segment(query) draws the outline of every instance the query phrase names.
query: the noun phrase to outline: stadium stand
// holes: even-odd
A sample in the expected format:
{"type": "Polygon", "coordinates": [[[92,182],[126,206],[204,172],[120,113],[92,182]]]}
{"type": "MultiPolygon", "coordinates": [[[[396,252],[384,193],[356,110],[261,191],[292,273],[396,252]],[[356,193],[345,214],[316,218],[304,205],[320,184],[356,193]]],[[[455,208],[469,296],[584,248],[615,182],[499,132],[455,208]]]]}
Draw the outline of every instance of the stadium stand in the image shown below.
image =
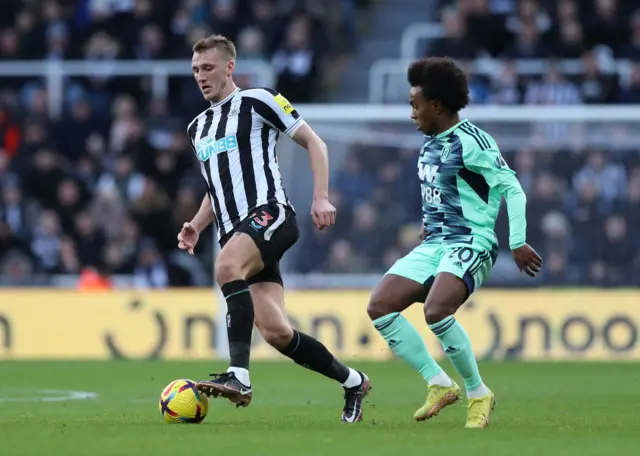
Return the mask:
{"type": "MultiPolygon", "coordinates": [[[[99,273],[132,275],[135,285],[153,287],[211,284],[212,244],[204,236],[194,259],[174,249],[178,227],[196,211],[204,190],[183,129],[202,102],[195,86],[188,78],[172,78],[168,99],[151,98],[148,78],[73,77],[64,81],[64,112],[59,119],[49,117],[46,92],[39,78],[3,77],[0,98],[0,283],[33,283],[34,277],[77,276],[88,266],[99,273]]],[[[277,77],[277,87],[293,102],[317,101],[323,97],[324,78],[334,77],[330,62],[353,51],[359,40],[355,17],[370,3],[351,1],[239,0],[155,2],[148,0],[50,0],[5,4],[0,19],[0,61],[89,59],[103,61],[189,58],[189,43],[213,30],[237,39],[239,58],[271,61],[277,77]]],[[[456,12],[447,1],[441,7],[447,36],[427,45],[424,54],[445,54],[460,58],[507,57],[494,79],[470,71],[473,104],[640,103],[640,12],[628,8],[633,2],[466,0],[456,12]],[[536,57],[581,58],[585,72],[571,78],[551,69],[543,78],[522,77],[515,69],[515,60],[536,57]],[[614,56],[635,61],[628,80],[622,80],[606,66],[614,56]]],[[[640,153],[617,147],[564,150],[524,147],[505,150],[505,157],[515,170],[529,195],[530,240],[547,259],[548,272],[541,279],[548,284],[640,285],[640,240],[634,234],[640,225],[637,207],[640,202],[640,153]]],[[[340,212],[340,223],[330,232],[305,231],[296,260],[285,267],[292,272],[380,273],[417,242],[419,195],[415,173],[415,150],[354,145],[332,177],[334,201],[340,212]]],[[[501,245],[507,245],[506,219],[503,213],[498,228],[501,245]]]]}

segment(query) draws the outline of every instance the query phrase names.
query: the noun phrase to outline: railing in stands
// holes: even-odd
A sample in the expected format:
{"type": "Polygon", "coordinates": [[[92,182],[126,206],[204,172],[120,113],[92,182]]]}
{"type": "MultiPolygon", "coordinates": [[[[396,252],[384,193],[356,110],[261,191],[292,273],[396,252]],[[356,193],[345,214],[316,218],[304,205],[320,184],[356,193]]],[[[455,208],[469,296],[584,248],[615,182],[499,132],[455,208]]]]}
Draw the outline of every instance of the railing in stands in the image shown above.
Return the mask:
{"type": "MultiPolygon", "coordinates": [[[[378,59],[372,65],[369,72],[369,103],[398,102],[408,97],[408,90],[406,80],[406,71],[412,60],[402,59],[378,59]]],[[[549,61],[544,59],[519,59],[514,61],[517,73],[521,75],[543,75],[549,67],[549,61]]],[[[498,74],[504,64],[503,60],[488,58],[480,58],[471,63],[470,67],[474,74],[488,76],[494,76],[498,74]]],[[[581,61],[577,59],[566,59],[553,62],[557,69],[565,75],[579,75],[583,70],[583,66],[581,61]]],[[[620,77],[620,82],[623,86],[628,83],[630,76],[632,63],[626,60],[616,60],[611,62],[611,67],[606,70],[612,73],[618,73],[620,77]]]]}
{"type": "MultiPolygon", "coordinates": [[[[49,109],[53,118],[57,118],[61,112],[63,104],[64,84],[64,78],[72,76],[150,76],[152,81],[151,89],[153,96],[162,98],[167,95],[169,88],[169,76],[191,76],[191,62],[187,60],[176,60],[96,61],[89,61],[8,61],[0,62],[0,78],[13,76],[36,77],[44,78],[47,91],[49,109]]],[[[252,75],[258,79],[258,85],[268,87],[272,86],[274,82],[274,76],[271,66],[266,62],[258,60],[239,60],[236,65],[236,74],[252,75]]]]}

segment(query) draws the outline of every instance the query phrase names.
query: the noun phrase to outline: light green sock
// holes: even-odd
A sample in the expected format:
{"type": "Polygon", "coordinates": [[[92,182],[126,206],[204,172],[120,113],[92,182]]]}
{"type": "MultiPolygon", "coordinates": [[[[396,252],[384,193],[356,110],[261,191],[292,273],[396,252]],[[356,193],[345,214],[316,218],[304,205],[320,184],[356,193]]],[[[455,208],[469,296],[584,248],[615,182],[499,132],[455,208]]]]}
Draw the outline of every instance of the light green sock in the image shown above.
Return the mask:
{"type": "Polygon", "coordinates": [[[478,389],[483,386],[483,382],[480,376],[478,366],[472,348],[470,340],[466,332],[462,326],[452,315],[436,323],[428,326],[439,340],[444,350],[446,355],[458,372],[463,378],[467,392],[478,389]]]}
{"type": "Polygon", "coordinates": [[[396,312],[377,319],[373,321],[375,327],[382,336],[387,342],[392,351],[421,375],[427,382],[440,374],[446,376],[438,364],[431,356],[422,338],[416,329],[399,313],[396,312]]]}

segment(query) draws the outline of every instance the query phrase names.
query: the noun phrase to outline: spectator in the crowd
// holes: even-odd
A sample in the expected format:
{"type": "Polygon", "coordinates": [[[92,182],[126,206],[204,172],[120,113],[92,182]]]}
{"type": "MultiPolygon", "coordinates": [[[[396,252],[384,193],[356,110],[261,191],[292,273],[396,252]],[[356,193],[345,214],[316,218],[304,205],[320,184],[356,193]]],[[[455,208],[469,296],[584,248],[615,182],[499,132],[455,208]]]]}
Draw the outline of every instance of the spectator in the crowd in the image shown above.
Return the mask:
{"type": "Polygon", "coordinates": [[[354,252],[349,242],[343,239],[340,239],[332,243],[329,254],[327,265],[325,270],[330,273],[340,274],[351,273],[362,273],[366,271],[367,267],[365,262],[361,256],[356,252],[354,252]]]}
{"type": "Polygon", "coordinates": [[[467,76],[469,88],[470,103],[476,105],[486,104],[489,103],[490,97],[490,93],[488,85],[484,79],[480,77],[473,71],[470,68],[467,72],[467,76]]]}
{"type": "Polygon", "coordinates": [[[133,201],[138,199],[142,194],[145,182],[142,174],[136,171],[133,160],[127,155],[118,155],[115,160],[115,164],[112,172],[105,172],[98,181],[97,188],[98,192],[109,192],[113,191],[117,192],[122,199],[126,201],[133,201]]]}
{"type": "Polygon", "coordinates": [[[247,25],[248,29],[256,28],[260,31],[263,38],[262,47],[267,54],[271,54],[275,49],[275,38],[279,32],[280,22],[276,14],[273,0],[250,0],[250,19],[247,25]]]}
{"type": "Polygon", "coordinates": [[[598,242],[594,263],[600,265],[597,267],[604,267],[604,284],[609,285],[619,285],[629,282],[633,264],[637,252],[632,247],[634,243],[629,230],[626,219],[622,215],[613,214],[604,221],[603,239],[598,242]]]}
{"type": "Polygon", "coordinates": [[[60,252],[62,231],[56,213],[50,210],[44,210],[40,216],[38,225],[33,231],[33,239],[31,243],[31,249],[37,260],[37,269],[42,272],[52,273],[56,272],[60,265],[60,252]]]}
{"type": "Polygon", "coordinates": [[[555,14],[556,20],[560,23],[564,23],[569,21],[580,22],[580,5],[579,0],[558,0],[555,2],[555,14]]]}
{"type": "Polygon", "coordinates": [[[210,24],[212,28],[217,33],[225,36],[233,41],[235,41],[240,28],[237,13],[236,4],[236,0],[212,0],[212,14],[210,24]]]}
{"type": "Polygon", "coordinates": [[[490,101],[492,104],[505,105],[512,105],[519,104],[522,98],[522,88],[519,80],[515,63],[512,61],[506,61],[502,66],[498,76],[492,82],[490,90],[490,101]]]}
{"type": "Polygon", "coordinates": [[[442,21],[444,28],[444,37],[435,40],[425,54],[426,55],[438,56],[443,57],[447,56],[457,59],[474,59],[480,56],[480,50],[476,44],[467,34],[465,22],[460,13],[454,9],[446,9],[442,15],[442,21]]]}
{"type": "Polygon", "coordinates": [[[318,61],[319,57],[318,50],[313,47],[311,32],[312,21],[307,15],[301,14],[294,17],[287,26],[285,42],[276,51],[272,60],[272,64],[277,76],[276,90],[282,93],[292,102],[309,102],[315,97],[318,81],[318,61]]]}
{"type": "Polygon", "coordinates": [[[70,178],[66,178],[57,186],[57,197],[54,208],[60,219],[60,223],[63,231],[68,234],[74,234],[74,229],[75,219],[77,215],[85,206],[85,202],[80,188],[77,182],[70,178]]]}
{"type": "Polygon", "coordinates": [[[616,95],[615,84],[612,76],[601,71],[597,56],[595,52],[590,51],[583,54],[582,59],[583,72],[580,78],[579,87],[581,98],[585,103],[602,104],[611,102],[616,95]]]}
{"type": "Polygon", "coordinates": [[[160,256],[158,247],[152,239],[145,239],[141,242],[137,265],[134,270],[134,283],[137,288],[167,288],[170,284],[169,270],[166,261],[160,256]]]}
{"type": "Polygon", "coordinates": [[[519,31],[511,45],[506,50],[503,55],[504,58],[513,59],[529,58],[532,59],[547,58],[550,54],[542,41],[539,30],[536,24],[527,23],[523,23],[519,31]]]}
{"type": "Polygon", "coordinates": [[[621,18],[618,0],[594,0],[595,11],[587,21],[587,32],[586,36],[590,44],[594,45],[599,44],[604,44],[608,46],[612,49],[618,48],[625,38],[625,27],[621,26],[621,18]]]}
{"type": "Polygon", "coordinates": [[[6,28],[0,32],[0,61],[11,60],[21,60],[23,57],[22,51],[20,45],[20,37],[17,31],[12,28],[6,28]]]}
{"type": "Polygon", "coordinates": [[[249,60],[253,59],[258,60],[266,60],[267,56],[267,51],[265,47],[265,37],[259,28],[255,27],[247,27],[240,32],[237,43],[237,51],[238,59],[249,60]]]}
{"type": "Polygon", "coordinates": [[[621,104],[640,104],[640,63],[634,63],[631,70],[630,80],[628,86],[620,88],[617,97],[617,102],[621,104]]]}
{"type": "Polygon", "coordinates": [[[585,47],[584,38],[584,31],[581,23],[577,20],[567,20],[560,23],[559,30],[558,43],[554,46],[553,55],[558,58],[573,59],[579,58],[583,54],[585,47]]]}
{"type": "Polygon", "coordinates": [[[636,62],[640,61],[640,8],[633,13],[630,20],[631,34],[630,39],[619,47],[617,54],[621,57],[636,62]]]}
{"type": "Polygon", "coordinates": [[[2,193],[2,197],[0,205],[0,222],[5,223],[14,237],[19,237],[26,240],[36,221],[37,205],[33,203],[28,203],[23,197],[23,193],[17,180],[12,181],[8,180],[1,189],[2,193]]]}
{"type": "Polygon", "coordinates": [[[34,198],[39,201],[42,205],[49,208],[54,207],[58,186],[67,175],[60,166],[59,156],[53,148],[49,147],[43,147],[37,151],[33,157],[33,161],[24,176],[24,183],[23,187],[29,196],[34,198]]]}
{"type": "Polygon", "coordinates": [[[77,254],[82,264],[90,266],[96,266],[101,264],[101,252],[105,242],[104,235],[100,227],[97,226],[93,218],[89,212],[80,212],[76,217],[74,221],[74,231],[77,248],[77,254]]]}
{"type": "Polygon", "coordinates": [[[586,182],[591,182],[595,183],[599,197],[608,202],[612,202],[623,197],[626,193],[627,179],[626,171],[623,166],[611,160],[607,160],[602,150],[594,150],[590,154],[586,165],[576,173],[573,184],[574,188],[578,189],[586,182]]]}
{"type": "Polygon", "coordinates": [[[551,66],[540,81],[534,81],[528,84],[525,95],[525,103],[530,104],[553,105],[564,105],[581,104],[582,100],[579,92],[576,86],[562,75],[555,66],[551,66]]]}
{"type": "Polygon", "coordinates": [[[513,34],[518,34],[522,32],[523,27],[525,27],[529,24],[533,24],[540,34],[544,34],[551,28],[552,22],[550,17],[546,10],[541,6],[538,0],[520,0],[517,5],[517,15],[513,15],[507,18],[506,24],[506,29],[513,34]]]}

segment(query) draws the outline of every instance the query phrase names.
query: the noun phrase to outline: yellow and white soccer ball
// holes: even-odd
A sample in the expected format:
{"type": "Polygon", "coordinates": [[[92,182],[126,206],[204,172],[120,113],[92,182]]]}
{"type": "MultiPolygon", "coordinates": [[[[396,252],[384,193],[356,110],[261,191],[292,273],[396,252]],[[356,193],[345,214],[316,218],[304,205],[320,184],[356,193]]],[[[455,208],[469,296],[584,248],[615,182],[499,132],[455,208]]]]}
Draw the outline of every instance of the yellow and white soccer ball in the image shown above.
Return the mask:
{"type": "Polygon", "coordinates": [[[196,383],[187,379],[180,379],[172,382],[164,388],[160,396],[159,409],[164,419],[168,423],[201,423],[206,416],[208,411],[208,400],[206,396],[198,391],[196,387],[196,383]]]}

